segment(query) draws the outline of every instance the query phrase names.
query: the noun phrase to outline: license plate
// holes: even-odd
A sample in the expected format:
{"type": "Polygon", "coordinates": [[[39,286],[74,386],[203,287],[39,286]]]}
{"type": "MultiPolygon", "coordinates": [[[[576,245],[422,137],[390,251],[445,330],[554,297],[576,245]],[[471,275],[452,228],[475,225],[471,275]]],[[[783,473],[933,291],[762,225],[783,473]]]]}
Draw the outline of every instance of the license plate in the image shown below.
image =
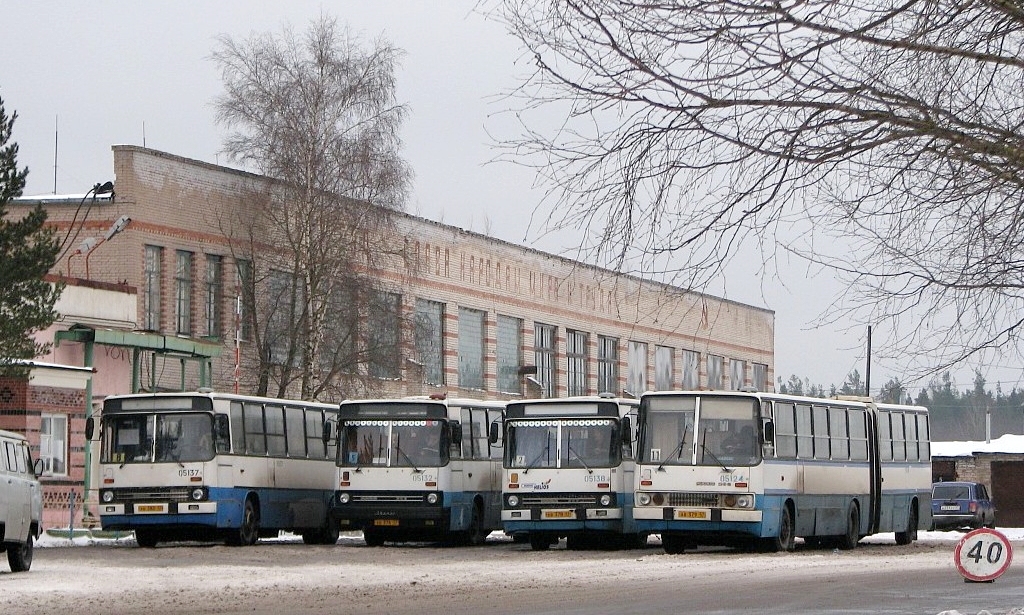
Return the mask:
{"type": "Polygon", "coordinates": [[[399,526],[399,519],[374,519],[374,526],[386,526],[390,527],[399,526]]]}
{"type": "Polygon", "coordinates": [[[960,509],[959,505],[942,505],[939,510],[946,511],[959,511],[960,509]]]}
{"type": "Polygon", "coordinates": [[[136,512],[144,513],[153,512],[159,513],[165,511],[164,505],[160,504],[152,505],[139,505],[135,507],[136,512]]]}
{"type": "Polygon", "coordinates": [[[675,519],[698,520],[706,520],[710,518],[710,511],[706,510],[675,510],[675,519]]]}
{"type": "Polygon", "coordinates": [[[548,519],[570,519],[575,518],[574,511],[570,510],[544,510],[543,513],[543,518],[548,519]]]}

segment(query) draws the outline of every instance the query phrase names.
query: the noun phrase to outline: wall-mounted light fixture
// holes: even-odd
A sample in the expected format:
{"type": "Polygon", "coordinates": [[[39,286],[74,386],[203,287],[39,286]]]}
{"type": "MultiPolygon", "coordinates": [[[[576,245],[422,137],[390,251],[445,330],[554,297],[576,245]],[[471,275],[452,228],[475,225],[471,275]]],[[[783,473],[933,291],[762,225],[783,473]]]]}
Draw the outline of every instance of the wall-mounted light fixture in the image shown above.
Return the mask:
{"type": "Polygon", "coordinates": [[[85,255],[85,279],[90,279],[89,268],[89,257],[95,248],[107,241],[126,228],[132,219],[126,215],[121,215],[112,225],[103,237],[91,237],[84,239],[77,249],[68,257],[68,270],[69,276],[71,271],[71,259],[76,255],[85,255]]]}

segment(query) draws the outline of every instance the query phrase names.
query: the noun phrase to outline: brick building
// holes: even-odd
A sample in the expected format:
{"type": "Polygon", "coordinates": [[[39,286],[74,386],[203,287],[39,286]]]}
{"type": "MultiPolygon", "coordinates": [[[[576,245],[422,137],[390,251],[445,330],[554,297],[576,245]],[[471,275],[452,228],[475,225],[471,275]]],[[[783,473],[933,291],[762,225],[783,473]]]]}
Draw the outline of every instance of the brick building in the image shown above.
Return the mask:
{"type": "Polygon", "coordinates": [[[1006,434],[998,438],[986,441],[952,442],[932,442],[932,472],[934,481],[971,481],[985,484],[996,506],[996,523],[1005,527],[1024,527],[1024,435],[1006,434]]]}
{"type": "MultiPolygon", "coordinates": [[[[421,341],[416,334],[395,335],[394,372],[379,380],[379,395],[396,396],[446,391],[455,396],[497,399],[610,392],[638,395],[648,389],[771,389],[774,378],[774,315],[772,311],[618,273],[407,214],[394,215],[402,263],[372,273],[393,286],[397,313],[434,323],[433,333],[421,341]]],[[[243,334],[236,344],[236,278],[241,262],[225,231],[226,221],[245,217],[254,184],[268,181],[256,175],[135,146],[113,146],[115,185],[113,194],[21,198],[9,208],[15,217],[39,202],[48,210],[49,221],[72,248],[85,238],[98,238],[85,256],[67,252],[52,273],[72,282],[69,289],[113,292],[129,305],[128,315],[79,323],[66,316],[52,335],[60,342],[47,361],[95,367],[97,384],[89,395],[94,401],[112,393],[135,390],[190,389],[205,384],[224,390],[254,391],[253,349],[243,334]],[[131,222],[108,241],[100,241],[122,215],[131,222]]],[[[384,326],[400,327],[413,319],[398,319],[384,326]]]]}

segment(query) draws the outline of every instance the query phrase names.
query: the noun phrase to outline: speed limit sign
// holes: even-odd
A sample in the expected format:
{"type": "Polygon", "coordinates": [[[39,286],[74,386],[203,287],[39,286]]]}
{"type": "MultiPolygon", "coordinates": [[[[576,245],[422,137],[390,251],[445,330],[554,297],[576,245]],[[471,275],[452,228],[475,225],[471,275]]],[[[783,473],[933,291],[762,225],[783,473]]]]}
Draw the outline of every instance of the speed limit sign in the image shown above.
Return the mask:
{"type": "Polygon", "coordinates": [[[986,528],[980,528],[965,535],[958,543],[955,550],[955,563],[957,568],[966,581],[981,582],[988,582],[993,581],[1004,573],[1011,563],[1012,557],[1011,545],[1006,537],[998,531],[986,528]]]}

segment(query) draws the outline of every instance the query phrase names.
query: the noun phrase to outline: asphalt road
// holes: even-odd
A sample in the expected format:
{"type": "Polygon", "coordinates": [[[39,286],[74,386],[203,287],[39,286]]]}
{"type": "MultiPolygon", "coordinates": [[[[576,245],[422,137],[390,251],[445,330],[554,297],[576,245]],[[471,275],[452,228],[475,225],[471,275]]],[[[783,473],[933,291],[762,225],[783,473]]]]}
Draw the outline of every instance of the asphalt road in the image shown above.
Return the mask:
{"type": "Polygon", "coordinates": [[[449,548],[418,544],[366,547],[357,535],[345,537],[335,546],[309,546],[290,540],[262,542],[254,547],[233,548],[219,545],[181,544],[139,549],[131,539],[80,546],[37,548],[31,572],[14,574],[0,565],[0,614],[29,613],[147,613],[321,613],[470,614],[697,613],[834,614],[875,613],[936,614],[951,611],[971,615],[981,612],[1024,614],[1024,564],[1015,564],[994,583],[964,583],[953,562],[953,542],[923,542],[903,547],[892,544],[862,544],[852,551],[800,548],[795,553],[773,554],[748,553],[725,549],[704,549],[680,555],[665,555],[654,537],[647,549],[623,551],[567,551],[560,547],[535,553],[526,545],[493,538],[485,547],[449,548]]]}

